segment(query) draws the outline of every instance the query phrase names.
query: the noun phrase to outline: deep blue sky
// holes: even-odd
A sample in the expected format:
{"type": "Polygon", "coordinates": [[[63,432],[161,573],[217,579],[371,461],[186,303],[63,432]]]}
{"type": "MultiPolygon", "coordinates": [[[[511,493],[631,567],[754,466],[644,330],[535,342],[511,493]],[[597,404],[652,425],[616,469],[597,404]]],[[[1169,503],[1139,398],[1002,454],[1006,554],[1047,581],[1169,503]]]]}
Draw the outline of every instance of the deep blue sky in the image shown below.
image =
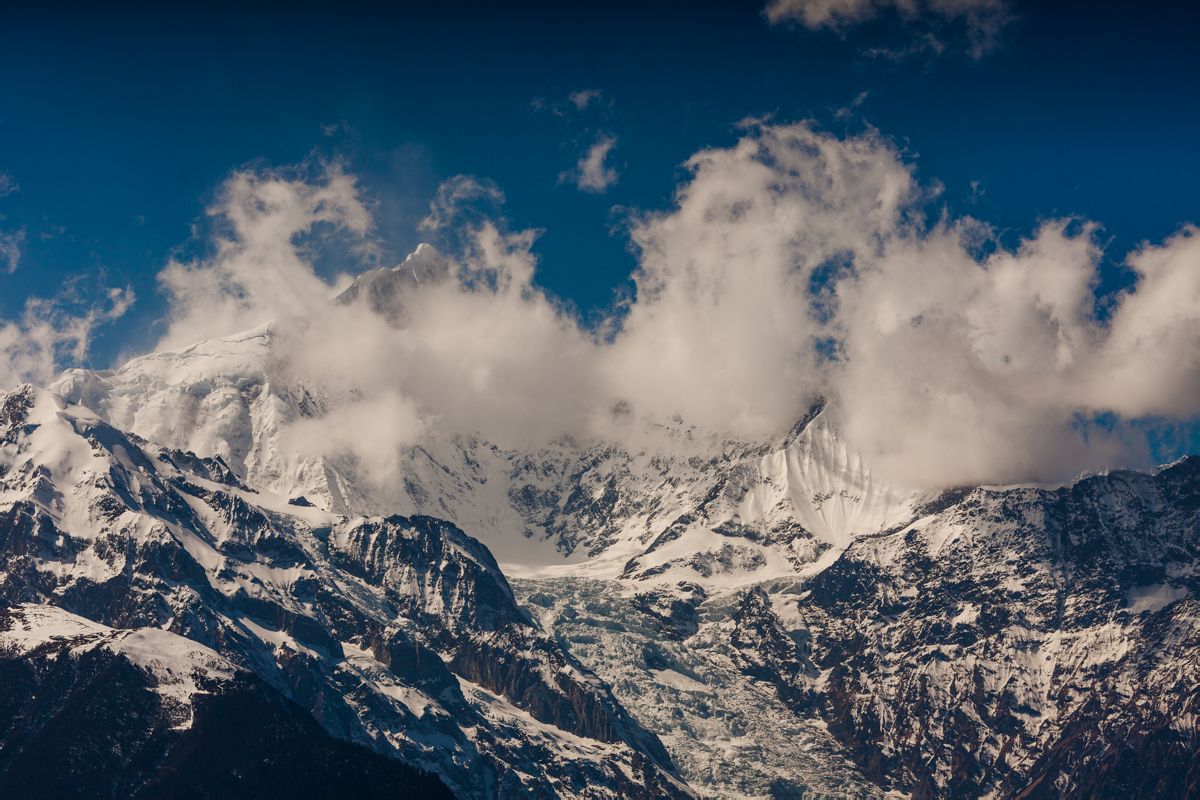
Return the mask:
{"type": "Polygon", "coordinates": [[[770,113],[781,119],[813,118],[834,130],[870,123],[908,148],[924,181],[941,180],[952,212],[973,214],[1018,236],[1049,215],[1078,214],[1103,223],[1114,260],[1142,239],[1160,239],[1188,220],[1200,222],[1200,12],[1195,4],[1024,3],[996,50],[976,62],[959,51],[896,62],[864,56],[864,47],[903,36],[886,22],[839,35],[768,26],[755,2],[677,4],[673,9],[645,3],[447,4],[453,11],[355,9],[351,3],[286,12],[261,7],[234,11],[0,10],[0,164],[21,189],[0,200],[0,229],[27,231],[20,269],[0,278],[0,318],[17,313],[28,296],[53,294],[70,275],[105,273],[104,284],[131,284],[141,298],[132,312],[101,337],[92,360],[96,367],[153,342],[164,305],[153,278],[170,254],[188,249],[192,230],[222,179],[240,165],[289,165],[313,154],[342,157],[378,201],[381,232],[394,259],[420,241],[415,226],[440,180],[462,172],[491,178],[503,188],[512,225],[542,228],[540,282],[585,313],[608,305],[634,265],[614,207],[652,209],[668,205],[684,160],[702,146],[731,144],[739,118],[770,113]],[[602,195],[585,194],[557,181],[601,129],[616,136],[620,182],[602,195]],[[557,104],[579,89],[600,89],[608,105],[564,118],[532,106],[535,97],[557,104]],[[850,123],[832,116],[863,92],[870,92],[850,123]]]}

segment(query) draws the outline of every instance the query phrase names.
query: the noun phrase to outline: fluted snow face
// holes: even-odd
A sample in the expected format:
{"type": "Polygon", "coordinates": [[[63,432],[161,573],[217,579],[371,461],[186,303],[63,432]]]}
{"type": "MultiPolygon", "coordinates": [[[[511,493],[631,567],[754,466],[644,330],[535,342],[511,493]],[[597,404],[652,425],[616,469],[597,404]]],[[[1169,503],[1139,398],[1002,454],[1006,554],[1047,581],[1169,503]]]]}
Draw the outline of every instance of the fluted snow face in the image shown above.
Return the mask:
{"type": "Polygon", "coordinates": [[[771,451],[762,458],[760,484],[748,490],[739,511],[748,519],[793,518],[817,539],[839,550],[847,547],[856,536],[878,532],[910,520],[919,495],[915,492],[897,488],[874,477],[869,467],[858,454],[849,451],[831,420],[832,409],[827,408],[818,415],[784,448],[771,451]]]}
{"type": "MultiPolygon", "coordinates": [[[[838,432],[831,408],[818,411],[783,442],[774,445],[730,447],[692,475],[687,491],[670,496],[655,495],[645,503],[656,511],[646,526],[654,535],[623,569],[622,578],[659,583],[695,581],[709,588],[744,585],[770,579],[809,574],[827,563],[859,536],[877,533],[911,521],[927,496],[878,481],[860,457],[848,450],[838,432]]],[[[688,475],[687,466],[670,462],[661,477],[688,475]]]]}

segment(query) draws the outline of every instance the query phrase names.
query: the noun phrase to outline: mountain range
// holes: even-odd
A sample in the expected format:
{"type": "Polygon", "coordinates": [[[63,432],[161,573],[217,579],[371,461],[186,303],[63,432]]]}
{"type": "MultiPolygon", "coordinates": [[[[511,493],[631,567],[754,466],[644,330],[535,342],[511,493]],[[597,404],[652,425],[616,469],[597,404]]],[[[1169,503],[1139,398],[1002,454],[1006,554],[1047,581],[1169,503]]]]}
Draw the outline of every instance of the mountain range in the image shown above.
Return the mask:
{"type": "MultiPolygon", "coordinates": [[[[396,477],[380,481],[350,454],[314,456],[290,445],[287,431],[299,420],[319,420],[342,400],[336,387],[294,377],[277,349],[278,325],[139,357],[111,371],[68,370],[48,387],[21,386],[0,396],[0,672],[0,792],[20,797],[339,796],[505,798],[1200,797],[1200,462],[1189,458],[1153,471],[1089,475],[1058,486],[971,486],[919,491],[882,480],[844,441],[836,404],[817,403],[777,437],[745,442],[690,428],[677,420],[645,422],[644,446],[567,437],[525,448],[504,447],[476,435],[432,435],[402,449],[396,477]]],[[[403,325],[407,286],[446,277],[439,255],[424,246],[399,267],[362,275],[341,297],[403,325]]]]}

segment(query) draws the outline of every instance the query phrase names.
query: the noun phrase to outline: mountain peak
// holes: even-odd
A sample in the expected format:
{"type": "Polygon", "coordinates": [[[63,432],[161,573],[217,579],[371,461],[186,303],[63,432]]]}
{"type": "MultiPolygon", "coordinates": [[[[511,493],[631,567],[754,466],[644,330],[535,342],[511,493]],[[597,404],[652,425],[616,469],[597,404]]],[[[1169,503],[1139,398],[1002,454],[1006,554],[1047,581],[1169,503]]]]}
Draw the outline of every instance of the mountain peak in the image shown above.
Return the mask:
{"type": "Polygon", "coordinates": [[[450,274],[450,262],[430,244],[422,243],[397,266],[390,268],[382,268],[359,275],[350,286],[337,296],[336,303],[347,304],[364,300],[372,310],[383,316],[394,325],[402,325],[407,318],[408,303],[412,294],[422,287],[436,285],[446,280],[450,274]]]}

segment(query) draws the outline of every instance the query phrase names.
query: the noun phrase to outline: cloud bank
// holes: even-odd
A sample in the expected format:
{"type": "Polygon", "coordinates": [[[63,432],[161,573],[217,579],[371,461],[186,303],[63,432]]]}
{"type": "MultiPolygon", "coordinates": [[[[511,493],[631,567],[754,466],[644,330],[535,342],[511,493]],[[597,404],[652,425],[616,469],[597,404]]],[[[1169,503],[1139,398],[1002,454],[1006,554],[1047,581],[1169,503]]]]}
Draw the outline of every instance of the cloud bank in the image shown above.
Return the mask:
{"type": "Polygon", "coordinates": [[[310,455],[355,455],[368,474],[383,482],[395,477],[397,450],[431,433],[478,433],[506,446],[534,443],[586,429],[590,398],[597,396],[594,340],[534,284],[533,231],[507,231],[482,213],[503,199],[494,185],[461,176],[442,185],[421,228],[459,244],[442,279],[410,280],[411,270],[374,272],[375,280],[398,282],[383,294],[404,313],[374,313],[357,303],[338,303],[333,299],[345,282],[321,280],[312,264],[323,242],[342,248],[369,243],[372,223],[353,180],[333,166],[312,180],[275,174],[237,173],[229,179],[210,213],[223,231],[210,256],[186,263],[170,262],[159,278],[171,297],[170,327],[157,349],[168,349],[268,323],[273,324],[273,375],[289,384],[316,387],[329,401],[326,415],[299,423],[287,432],[283,446],[310,455]]]}
{"type": "Polygon", "coordinates": [[[355,453],[379,475],[393,469],[395,449],[433,435],[478,433],[504,446],[527,446],[565,435],[645,445],[645,421],[671,422],[742,439],[777,438],[818,398],[830,399],[844,435],[880,472],[907,485],[938,486],[1065,479],[1083,470],[1144,463],[1146,421],[1190,419],[1200,413],[1200,236],[1193,226],[1127,255],[1137,283],[1097,309],[1096,286],[1102,249],[1092,222],[1049,220],[1018,246],[1006,249],[984,222],[932,213],[937,193],[917,181],[912,164],[877,131],[840,139],[805,124],[752,124],[733,146],[694,154],[671,208],[631,219],[630,237],[639,255],[635,294],[599,327],[588,328],[536,285],[535,231],[510,231],[502,218],[477,210],[480,199],[494,208],[503,197],[491,184],[458,177],[440,190],[423,227],[446,246],[447,269],[377,273],[396,282],[387,298],[404,306],[404,314],[364,313],[362,302],[334,304],[335,285],[316,276],[310,251],[313,240],[344,235],[369,240],[372,222],[352,178],[332,168],[314,181],[243,173],[231,177],[213,214],[226,223],[211,257],[189,264],[171,263],[161,277],[174,302],[164,348],[276,320],[278,370],[296,380],[330,387],[330,413],[293,429],[292,446],[313,453],[355,453]]]}

